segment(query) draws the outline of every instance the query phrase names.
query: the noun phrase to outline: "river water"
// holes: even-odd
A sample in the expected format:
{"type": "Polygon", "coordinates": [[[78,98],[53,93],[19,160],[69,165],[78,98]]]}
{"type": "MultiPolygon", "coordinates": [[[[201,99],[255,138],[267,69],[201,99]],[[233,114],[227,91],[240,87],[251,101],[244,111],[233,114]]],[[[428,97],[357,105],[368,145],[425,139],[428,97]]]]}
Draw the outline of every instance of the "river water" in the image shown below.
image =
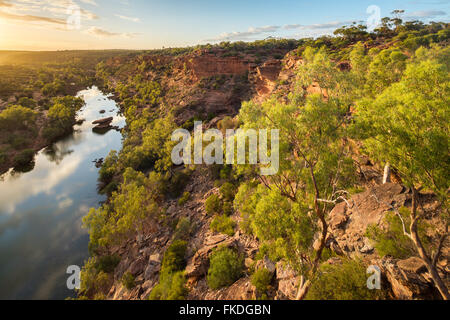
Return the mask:
{"type": "Polygon", "coordinates": [[[83,123],[74,127],[74,133],[40,152],[36,156],[34,169],[27,173],[14,173],[12,170],[0,177],[0,299],[63,299],[74,296],[74,292],[67,289],[66,282],[68,276],[66,272],[68,266],[77,265],[81,267],[88,256],[88,233],[82,227],[82,219],[88,212],[90,207],[96,207],[106,198],[97,193],[97,184],[98,170],[92,160],[106,157],[111,150],[121,150],[122,134],[114,129],[102,135],[92,132],[92,121],[100,118],[114,116],[112,125],[121,127],[125,126],[125,120],[119,113],[119,109],[115,102],[97,88],[93,87],[78,93],[87,103],[78,113],[78,119],[86,119],[83,123]],[[107,113],[101,114],[102,109],[107,113]]]}

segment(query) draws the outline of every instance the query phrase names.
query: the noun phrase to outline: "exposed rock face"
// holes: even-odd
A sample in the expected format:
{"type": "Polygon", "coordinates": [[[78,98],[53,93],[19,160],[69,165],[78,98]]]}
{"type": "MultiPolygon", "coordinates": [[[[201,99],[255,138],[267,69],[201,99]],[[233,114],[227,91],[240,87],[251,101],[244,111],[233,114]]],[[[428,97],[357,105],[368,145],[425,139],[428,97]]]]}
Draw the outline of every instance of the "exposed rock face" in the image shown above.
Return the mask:
{"type": "Polygon", "coordinates": [[[381,262],[382,271],[385,273],[386,277],[390,284],[393,293],[396,299],[403,300],[409,300],[429,298],[439,299],[439,294],[433,286],[433,283],[422,260],[416,257],[412,257],[405,260],[397,260],[390,258],[384,258],[381,262]]]}
{"type": "Polygon", "coordinates": [[[277,295],[275,299],[280,300],[295,300],[298,290],[298,286],[300,282],[299,278],[293,269],[288,265],[283,264],[283,262],[279,262],[276,266],[276,279],[278,282],[278,290],[277,295]]]}
{"type": "Polygon", "coordinates": [[[238,57],[218,57],[214,55],[209,54],[192,57],[187,63],[187,67],[192,70],[196,80],[198,80],[205,77],[209,77],[217,75],[242,75],[250,71],[249,64],[251,63],[238,57]]]}
{"type": "Polygon", "coordinates": [[[257,75],[256,80],[256,89],[259,95],[266,95],[272,92],[274,89],[279,76],[282,69],[281,62],[280,60],[270,60],[265,62],[262,66],[256,68],[257,75]]]}
{"type": "Polygon", "coordinates": [[[412,197],[408,194],[403,192],[406,190],[400,185],[396,184],[386,184],[378,186],[372,188],[363,193],[354,196],[347,202],[342,202],[336,205],[329,216],[330,237],[331,245],[335,251],[339,251],[348,255],[353,256],[362,254],[367,255],[373,254],[374,250],[369,240],[365,236],[366,231],[368,226],[373,224],[379,225],[387,212],[391,211],[392,207],[399,208],[403,206],[412,197]]]}

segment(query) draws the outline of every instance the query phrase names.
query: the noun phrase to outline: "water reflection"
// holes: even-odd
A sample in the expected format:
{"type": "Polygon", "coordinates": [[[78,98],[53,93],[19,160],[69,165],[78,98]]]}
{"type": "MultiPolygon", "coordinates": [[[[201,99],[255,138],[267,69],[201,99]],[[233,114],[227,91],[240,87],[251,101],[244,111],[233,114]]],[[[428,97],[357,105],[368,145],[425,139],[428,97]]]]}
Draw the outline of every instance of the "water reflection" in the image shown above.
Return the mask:
{"type": "Polygon", "coordinates": [[[34,170],[26,173],[7,172],[0,181],[0,299],[63,299],[72,293],[65,288],[66,276],[65,271],[68,265],[81,265],[87,256],[88,235],[81,227],[81,220],[91,206],[96,206],[105,199],[96,191],[98,170],[91,161],[106,157],[110,150],[121,150],[122,135],[113,129],[104,135],[98,135],[92,132],[92,121],[107,116],[115,116],[114,125],[122,127],[125,122],[123,117],[116,114],[118,110],[114,101],[110,100],[95,88],[80,92],[87,104],[79,113],[79,118],[87,120],[76,126],[74,133],[51,147],[41,151],[36,157],[34,170]],[[107,110],[106,114],[100,114],[100,110],[107,110]]]}

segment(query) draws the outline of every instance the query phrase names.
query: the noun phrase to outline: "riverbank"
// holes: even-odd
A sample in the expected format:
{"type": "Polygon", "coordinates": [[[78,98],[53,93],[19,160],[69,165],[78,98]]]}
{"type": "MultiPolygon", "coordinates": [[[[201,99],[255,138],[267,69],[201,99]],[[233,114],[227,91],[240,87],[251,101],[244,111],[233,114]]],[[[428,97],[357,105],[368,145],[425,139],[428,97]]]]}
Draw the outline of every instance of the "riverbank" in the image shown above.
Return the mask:
{"type": "Polygon", "coordinates": [[[114,129],[102,135],[93,132],[93,122],[101,117],[100,110],[106,110],[106,115],[114,118],[113,125],[123,127],[125,122],[116,103],[95,87],[80,92],[86,103],[78,113],[78,118],[86,121],[75,124],[73,133],[60,139],[48,148],[41,149],[36,153],[34,169],[25,173],[5,173],[0,181],[0,231],[0,255],[4,262],[0,266],[0,299],[53,299],[62,300],[68,297],[74,297],[74,292],[67,289],[67,267],[73,265],[81,266],[88,257],[88,247],[89,237],[86,230],[82,229],[82,219],[87,213],[90,207],[96,207],[107,198],[97,192],[98,169],[92,160],[104,158],[113,150],[120,150],[122,146],[122,134],[114,129]]]}

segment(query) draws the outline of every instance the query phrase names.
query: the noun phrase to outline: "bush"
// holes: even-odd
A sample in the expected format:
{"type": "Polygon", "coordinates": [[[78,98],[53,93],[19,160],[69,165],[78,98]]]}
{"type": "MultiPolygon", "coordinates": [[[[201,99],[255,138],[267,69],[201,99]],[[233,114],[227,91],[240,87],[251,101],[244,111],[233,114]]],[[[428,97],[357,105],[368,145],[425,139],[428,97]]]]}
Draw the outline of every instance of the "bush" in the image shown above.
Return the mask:
{"type": "Polygon", "coordinates": [[[234,250],[227,248],[222,248],[214,252],[210,259],[210,266],[208,271],[207,280],[208,286],[212,289],[219,289],[223,287],[229,286],[239,279],[241,277],[243,268],[243,260],[234,250]]]}
{"type": "Polygon", "coordinates": [[[223,214],[228,216],[232,215],[234,211],[233,210],[233,204],[230,202],[225,202],[224,204],[223,202],[222,210],[223,214]]]}
{"type": "Polygon", "coordinates": [[[165,274],[161,276],[160,281],[154,288],[150,293],[149,300],[184,300],[187,293],[187,290],[185,286],[186,280],[183,272],[178,272],[173,274],[165,274]]]}
{"type": "Polygon", "coordinates": [[[220,199],[217,195],[213,194],[206,200],[205,205],[205,209],[208,214],[211,214],[220,213],[221,209],[221,203],[220,199]]]}
{"type": "MultiPolygon", "coordinates": [[[[186,267],[185,256],[187,246],[187,242],[179,240],[175,240],[165,253],[163,259],[159,282],[152,291],[149,297],[149,300],[179,300],[184,299],[187,293],[187,290],[185,286],[186,280],[182,271],[186,267]]],[[[182,219],[179,224],[185,225],[186,223],[181,221],[187,221],[182,219]]]]}
{"type": "Polygon", "coordinates": [[[95,266],[98,271],[101,271],[105,273],[112,273],[120,262],[121,260],[120,256],[114,255],[109,255],[107,256],[103,256],[98,258],[95,266]]]}
{"type": "Polygon", "coordinates": [[[183,270],[186,266],[185,255],[187,247],[187,242],[180,240],[175,240],[167,250],[164,255],[161,272],[164,273],[171,273],[183,270]]]}
{"type": "Polygon", "coordinates": [[[251,283],[255,286],[257,290],[260,295],[264,295],[268,289],[273,277],[273,275],[270,271],[265,268],[257,270],[252,276],[251,279],[251,283]]]}
{"type": "MultiPolygon", "coordinates": [[[[386,214],[385,220],[388,225],[388,229],[385,231],[375,225],[369,226],[366,233],[367,237],[375,242],[375,247],[378,253],[382,257],[387,256],[391,256],[398,259],[405,259],[416,254],[415,246],[409,237],[405,236],[403,232],[403,226],[399,217],[395,213],[386,214]]],[[[424,235],[425,234],[424,223],[420,220],[418,227],[419,235],[425,247],[429,246],[429,242],[424,235]]],[[[399,210],[405,222],[408,229],[410,225],[409,209],[405,208],[399,210]]]]}
{"type": "Polygon", "coordinates": [[[36,112],[25,107],[16,105],[8,107],[0,113],[0,128],[8,130],[27,129],[34,127],[37,114],[36,112]]]}
{"type": "Polygon", "coordinates": [[[236,190],[233,184],[232,184],[228,182],[224,184],[221,186],[220,191],[222,198],[222,200],[226,202],[233,202],[236,194],[236,190]]]}
{"type": "Polygon", "coordinates": [[[127,272],[123,275],[122,280],[122,284],[126,289],[130,290],[134,288],[136,284],[135,283],[135,277],[129,272],[127,272]]]}
{"type": "Polygon", "coordinates": [[[191,194],[189,192],[185,192],[182,197],[178,200],[178,203],[181,207],[182,206],[188,202],[190,198],[191,194]]]}
{"type": "Polygon", "coordinates": [[[33,164],[35,154],[34,150],[28,149],[23,151],[14,157],[13,162],[14,166],[17,167],[24,167],[30,165],[32,162],[33,164]]]}
{"type": "Polygon", "coordinates": [[[234,234],[234,229],[236,225],[235,221],[234,221],[229,217],[225,215],[220,215],[222,216],[216,216],[211,223],[210,227],[212,231],[216,232],[217,233],[222,233],[231,236],[235,235],[234,234]]]}
{"type": "Polygon", "coordinates": [[[189,218],[185,217],[179,220],[175,230],[174,239],[177,240],[187,240],[191,232],[191,222],[189,218]]]}
{"type": "Polygon", "coordinates": [[[325,264],[320,268],[319,276],[314,281],[307,295],[307,300],[374,300],[384,298],[384,292],[379,290],[369,290],[367,287],[367,280],[366,267],[359,261],[347,260],[340,264],[335,265],[325,264]]]}

